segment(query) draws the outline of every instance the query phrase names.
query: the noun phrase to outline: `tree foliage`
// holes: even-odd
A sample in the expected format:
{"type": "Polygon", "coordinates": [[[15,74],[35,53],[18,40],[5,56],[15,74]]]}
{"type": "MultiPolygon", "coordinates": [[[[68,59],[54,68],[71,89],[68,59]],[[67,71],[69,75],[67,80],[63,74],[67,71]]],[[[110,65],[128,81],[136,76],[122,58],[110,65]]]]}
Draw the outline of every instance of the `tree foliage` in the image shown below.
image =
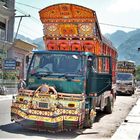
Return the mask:
{"type": "Polygon", "coordinates": [[[137,65],[136,72],[136,79],[140,81],[140,64],[138,67],[137,65]]]}

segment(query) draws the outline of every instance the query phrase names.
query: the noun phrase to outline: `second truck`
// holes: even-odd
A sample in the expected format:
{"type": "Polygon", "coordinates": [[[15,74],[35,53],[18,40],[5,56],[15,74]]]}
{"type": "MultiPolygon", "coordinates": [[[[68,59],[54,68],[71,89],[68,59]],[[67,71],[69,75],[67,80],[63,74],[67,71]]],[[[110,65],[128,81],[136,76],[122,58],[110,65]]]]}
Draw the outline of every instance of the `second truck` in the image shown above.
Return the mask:
{"type": "Polygon", "coordinates": [[[129,94],[130,95],[134,94],[135,90],[136,83],[135,74],[135,68],[136,70],[135,62],[131,61],[118,61],[117,64],[117,82],[116,89],[117,93],[125,94],[129,94]]]}
{"type": "Polygon", "coordinates": [[[25,127],[31,129],[51,131],[61,131],[81,128],[86,127],[91,127],[98,109],[103,111],[106,113],[112,113],[114,103],[116,96],[115,83],[116,85],[116,66],[117,52],[110,42],[103,37],[100,30],[96,14],[93,10],[78,5],[63,3],[65,4],[58,4],[47,7],[43,9],[39,12],[44,28],[44,36],[43,38],[46,46],[46,50],[40,51],[35,51],[32,58],[27,74],[27,78],[26,82],[27,86],[26,89],[20,89],[18,95],[13,100],[11,108],[11,119],[25,127]]]}

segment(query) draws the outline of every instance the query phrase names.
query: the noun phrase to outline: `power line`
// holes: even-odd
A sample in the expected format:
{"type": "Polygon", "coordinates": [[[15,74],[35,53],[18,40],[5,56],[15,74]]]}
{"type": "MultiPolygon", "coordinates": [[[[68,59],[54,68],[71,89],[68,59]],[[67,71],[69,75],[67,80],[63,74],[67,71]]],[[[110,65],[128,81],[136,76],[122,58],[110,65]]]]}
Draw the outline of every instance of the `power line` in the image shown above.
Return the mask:
{"type": "MultiPolygon", "coordinates": [[[[35,17],[31,15],[30,18],[35,22],[40,23],[38,24],[42,25],[40,20],[35,17]]],[[[17,11],[23,14],[28,14],[28,13],[24,11],[17,7],[16,6],[17,11]]]]}
{"type": "Polygon", "coordinates": [[[31,16],[31,19],[40,24],[41,25],[42,25],[40,20],[39,20],[33,16],[31,16]]]}
{"type": "MultiPolygon", "coordinates": [[[[132,27],[120,25],[113,24],[105,23],[98,23],[100,24],[108,26],[117,27],[125,28],[132,29],[140,29],[140,28],[136,27],[132,27]]],[[[29,7],[30,7],[37,10],[41,10],[41,8],[36,7],[26,4],[18,2],[15,3],[22,5],[29,7]]],[[[34,16],[33,18],[38,21],[38,18],[37,20],[34,16]]]]}
{"type": "Polygon", "coordinates": [[[23,31],[19,30],[19,35],[20,33],[25,34],[24,36],[28,35],[29,37],[28,38],[32,37],[34,40],[35,37],[31,34],[30,33],[25,31],[25,32],[22,30],[23,31]]]}
{"type": "Polygon", "coordinates": [[[30,14],[25,11],[21,9],[16,6],[16,11],[17,11],[25,15],[29,15],[30,14]]]}
{"type": "Polygon", "coordinates": [[[132,27],[120,25],[111,24],[105,23],[98,23],[100,24],[109,26],[118,27],[124,28],[135,29],[140,29],[140,28],[136,27],[132,27]]]}
{"type": "MultiPolygon", "coordinates": [[[[31,28],[27,26],[22,23],[21,22],[21,26],[25,27],[24,28],[29,30],[32,31],[34,29],[31,29],[31,28]]],[[[35,35],[39,35],[38,34],[34,32],[33,34],[35,35]]]]}
{"type": "Polygon", "coordinates": [[[21,10],[22,9],[16,8],[16,12],[17,11],[25,15],[27,14],[21,10]]]}
{"type": "MultiPolygon", "coordinates": [[[[23,24],[23,21],[20,26],[22,26],[22,28],[25,28],[23,29],[24,30],[24,35],[26,33],[29,35],[29,34],[28,34],[29,33],[29,31],[32,31],[33,29],[30,28],[31,26],[29,27],[27,25],[23,24]],[[28,32],[28,33],[27,32],[28,32]]],[[[35,32],[33,34],[36,35],[36,36],[39,35],[35,32]]],[[[30,34],[30,36],[34,37],[30,34]]],[[[19,32],[21,32],[20,29],[19,32]]],[[[31,33],[31,32],[30,33],[31,33]]]]}
{"type": "Polygon", "coordinates": [[[42,8],[39,8],[26,4],[18,2],[15,3],[26,6],[37,10],[40,10],[42,8]]]}
{"type": "Polygon", "coordinates": [[[21,18],[20,19],[17,29],[15,36],[14,40],[15,39],[16,39],[19,29],[21,22],[23,17],[30,17],[30,15],[23,15],[21,16],[16,16],[17,18],[21,18]]]}

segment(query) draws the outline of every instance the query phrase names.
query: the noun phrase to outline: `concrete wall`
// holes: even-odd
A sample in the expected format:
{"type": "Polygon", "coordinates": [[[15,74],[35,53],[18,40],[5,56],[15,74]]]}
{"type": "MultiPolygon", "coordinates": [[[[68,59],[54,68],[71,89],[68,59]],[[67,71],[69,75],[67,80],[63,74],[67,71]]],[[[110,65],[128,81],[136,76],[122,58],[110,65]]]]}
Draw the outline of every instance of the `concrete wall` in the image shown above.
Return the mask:
{"type": "Polygon", "coordinates": [[[15,0],[7,0],[5,4],[4,5],[1,1],[0,4],[0,23],[1,21],[4,25],[5,23],[5,33],[6,31],[5,35],[5,39],[4,40],[9,42],[13,42],[14,28],[15,12],[15,0]]]}
{"type": "Polygon", "coordinates": [[[7,6],[11,12],[12,12],[10,18],[9,16],[8,24],[8,28],[7,41],[12,42],[13,42],[14,34],[14,29],[15,15],[15,0],[8,0],[7,2],[7,6]]]}

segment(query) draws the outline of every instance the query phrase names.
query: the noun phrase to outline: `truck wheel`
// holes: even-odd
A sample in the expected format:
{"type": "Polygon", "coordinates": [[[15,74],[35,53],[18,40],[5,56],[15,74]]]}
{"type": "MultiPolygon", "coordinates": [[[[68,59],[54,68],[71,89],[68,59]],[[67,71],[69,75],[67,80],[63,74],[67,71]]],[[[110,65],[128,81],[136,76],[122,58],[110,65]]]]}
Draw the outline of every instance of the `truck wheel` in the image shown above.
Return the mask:
{"type": "Polygon", "coordinates": [[[111,96],[107,98],[107,104],[104,109],[104,112],[108,114],[111,114],[113,110],[114,104],[113,96],[111,96]]]}
{"type": "Polygon", "coordinates": [[[83,128],[91,128],[92,126],[93,121],[94,122],[96,115],[96,113],[93,109],[89,112],[91,113],[86,114],[85,117],[84,121],[83,128]]]}
{"type": "Polygon", "coordinates": [[[133,95],[135,92],[135,90],[133,90],[132,93],[133,95]]]}
{"type": "Polygon", "coordinates": [[[92,126],[92,122],[90,118],[89,119],[89,115],[88,113],[85,117],[84,121],[83,128],[91,128],[92,126]]]}

